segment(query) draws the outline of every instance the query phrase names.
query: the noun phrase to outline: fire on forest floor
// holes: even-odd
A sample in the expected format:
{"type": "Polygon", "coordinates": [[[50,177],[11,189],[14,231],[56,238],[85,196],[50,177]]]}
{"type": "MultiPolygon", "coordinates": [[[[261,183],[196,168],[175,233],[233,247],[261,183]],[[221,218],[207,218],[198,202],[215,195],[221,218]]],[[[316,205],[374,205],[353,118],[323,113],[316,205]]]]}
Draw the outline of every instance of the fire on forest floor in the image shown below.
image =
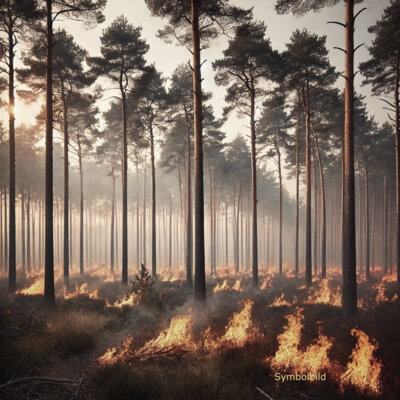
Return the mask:
{"type": "Polygon", "coordinates": [[[118,270],[111,276],[100,266],[93,275],[71,274],[69,287],[64,289],[62,274],[56,274],[57,310],[49,317],[42,303],[43,275],[31,272],[21,283],[16,296],[6,296],[6,279],[0,279],[3,292],[0,304],[1,325],[0,336],[6,339],[0,348],[4,367],[0,369],[0,385],[15,373],[19,376],[30,375],[37,369],[42,374],[76,377],[84,372],[79,365],[85,365],[88,389],[100,398],[112,398],[111,391],[125,390],[129,393],[144,393],[143,398],[171,398],[171,380],[194,398],[227,398],[228,394],[235,399],[258,398],[256,386],[274,398],[297,398],[299,392],[311,398],[396,398],[395,393],[400,390],[399,363],[397,359],[399,323],[393,316],[399,314],[400,306],[396,284],[391,275],[376,277],[371,282],[363,281],[359,284],[359,315],[353,319],[342,318],[340,282],[332,273],[325,279],[315,279],[311,288],[305,287],[302,278],[272,270],[260,272],[260,289],[251,288],[251,277],[234,275],[208,277],[208,305],[200,312],[194,305],[192,295],[182,280],[183,274],[177,271],[163,275],[156,283],[154,293],[148,304],[141,306],[139,297],[118,282],[118,270]],[[325,376],[327,381],[277,381],[277,376],[325,376]],[[121,378],[136,377],[138,382],[132,387],[121,378]],[[112,382],[106,385],[100,378],[107,370],[112,382]],[[146,382],[155,373],[158,377],[150,387],[146,382]],[[195,395],[201,392],[198,381],[209,395],[195,395]]]}

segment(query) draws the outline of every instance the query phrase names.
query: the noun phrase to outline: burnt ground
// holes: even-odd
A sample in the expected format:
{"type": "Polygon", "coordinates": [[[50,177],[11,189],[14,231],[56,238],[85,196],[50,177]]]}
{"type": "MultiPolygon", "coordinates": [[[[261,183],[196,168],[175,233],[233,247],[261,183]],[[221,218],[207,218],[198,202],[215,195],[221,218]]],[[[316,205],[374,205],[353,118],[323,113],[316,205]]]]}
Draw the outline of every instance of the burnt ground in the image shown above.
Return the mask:
{"type": "MultiPolygon", "coordinates": [[[[266,289],[251,290],[249,277],[243,277],[243,291],[223,291],[213,294],[212,289],[217,282],[222,284],[223,278],[209,280],[207,305],[200,311],[194,307],[192,294],[181,281],[156,283],[155,290],[148,304],[118,308],[106,306],[105,299],[112,303],[131,289],[116,282],[104,282],[101,277],[76,276],[71,279],[71,284],[87,282],[90,290],[99,289],[97,299],[84,294],[65,300],[59,295],[55,310],[48,310],[44,305],[42,295],[8,295],[6,278],[0,278],[0,399],[9,399],[201,399],[274,399],[399,399],[400,390],[400,300],[391,301],[397,290],[395,282],[385,282],[385,294],[389,301],[376,304],[376,282],[360,282],[358,290],[359,298],[367,299],[355,318],[344,318],[339,307],[326,304],[304,304],[308,296],[303,279],[274,276],[266,289]],[[112,346],[118,347],[129,335],[134,337],[134,346],[140,347],[148,340],[155,337],[168,326],[173,316],[187,314],[191,310],[195,317],[195,332],[203,331],[210,323],[215,336],[223,334],[224,328],[233,314],[241,309],[240,300],[253,299],[252,319],[264,336],[239,348],[232,347],[210,354],[191,352],[182,355],[159,360],[137,361],[131,363],[117,362],[111,365],[101,365],[95,360],[112,346]],[[285,315],[292,314],[296,306],[302,307],[304,318],[300,348],[305,349],[318,336],[319,328],[333,343],[328,355],[332,363],[325,382],[276,382],[273,377],[276,372],[265,359],[274,355],[279,346],[277,336],[283,332],[286,322],[285,315]],[[383,364],[381,375],[381,394],[374,395],[351,386],[340,387],[340,372],[345,368],[357,340],[349,332],[356,327],[362,330],[379,345],[373,356],[383,364]],[[268,307],[283,292],[290,305],[268,307]],[[32,379],[38,375],[42,380],[32,379]]],[[[32,277],[18,283],[24,288],[34,281],[32,277]]],[[[227,280],[232,287],[237,278],[231,277],[227,280]]],[[[331,280],[330,286],[341,283],[331,280]]]]}

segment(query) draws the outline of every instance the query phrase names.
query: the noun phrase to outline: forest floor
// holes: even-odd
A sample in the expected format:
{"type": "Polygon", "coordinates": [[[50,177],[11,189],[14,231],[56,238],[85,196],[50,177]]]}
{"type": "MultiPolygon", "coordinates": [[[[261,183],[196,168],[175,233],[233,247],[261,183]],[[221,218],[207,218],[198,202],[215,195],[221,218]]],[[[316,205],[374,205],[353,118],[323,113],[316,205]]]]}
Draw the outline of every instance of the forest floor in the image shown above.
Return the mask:
{"type": "Polygon", "coordinates": [[[56,308],[50,312],[44,305],[43,298],[39,293],[43,290],[42,277],[31,272],[31,277],[19,280],[20,293],[9,296],[7,278],[0,278],[0,399],[94,399],[98,400],[151,399],[283,399],[399,399],[400,390],[400,302],[397,296],[394,275],[377,275],[369,282],[361,278],[358,287],[359,308],[357,317],[343,318],[340,307],[339,274],[331,273],[327,280],[315,279],[312,289],[306,290],[303,277],[295,278],[289,272],[281,276],[271,269],[260,274],[260,289],[252,290],[250,275],[237,275],[221,269],[220,276],[207,281],[208,298],[203,310],[195,308],[192,293],[179,278],[183,275],[167,270],[157,281],[148,304],[138,305],[129,285],[124,287],[109,273],[102,276],[100,268],[85,276],[71,275],[69,292],[62,289],[62,280],[58,279],[56,308]],[[285,374],[324,374],[327,380],[281,382],[285,374]]]}

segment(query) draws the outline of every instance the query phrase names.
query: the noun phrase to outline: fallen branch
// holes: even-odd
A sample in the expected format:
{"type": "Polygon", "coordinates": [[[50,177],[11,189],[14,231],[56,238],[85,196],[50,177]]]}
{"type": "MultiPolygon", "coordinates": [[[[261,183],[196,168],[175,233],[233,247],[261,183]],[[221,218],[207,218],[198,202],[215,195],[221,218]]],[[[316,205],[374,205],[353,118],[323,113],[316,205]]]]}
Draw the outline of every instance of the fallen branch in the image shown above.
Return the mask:
{"type": "Polygon", "coordinates": [[[261,389],[257,387],[256,388],[259,392],[265,396],[270,400],[275,400],[271,397],[261,389]]]}
{"type": "Polygon", "coordinates": [[[0,385],[0,390],[16,384],[31,382],[43,382],[59,384],[67,383],[72,384],[79,384],[80,381],[63,378],[54,378],[39,376],[32,376],[30,377],[25,377],[13,380],[12,379],[8,382],[4,384],[0,385]]]}

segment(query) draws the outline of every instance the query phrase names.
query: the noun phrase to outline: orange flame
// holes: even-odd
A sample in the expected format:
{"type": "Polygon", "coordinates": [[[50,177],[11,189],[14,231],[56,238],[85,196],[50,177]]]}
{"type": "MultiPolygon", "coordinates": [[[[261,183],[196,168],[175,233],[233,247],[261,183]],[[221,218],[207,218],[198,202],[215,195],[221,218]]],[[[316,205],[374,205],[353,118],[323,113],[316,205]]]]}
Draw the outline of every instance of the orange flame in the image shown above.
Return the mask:
{"type": "Polygon", "coordinates": [[[109,308],[113,307],[122,309],[124,307],[132,307],[135,305],[139,304],[139,297],[136,293],[132,292],[131,294],[125,296],[121,299],[120,300],[116,300],[114,303],[110,303],[108,299],[106,299],[106,307],[109,308]]]}
{"type": "Polygon", "coordinates": [[[281,293],[280,297],[275,297],[275,298],[272,304],[271,304],[267,307],[275,307],[290,306],[291,304],[285,298],[284,293],[281,293]]]}
{"type": "Polygon", "coordinates": [[[37,278],[29,287],[22,289],[16,291],[17,294],[30,295],[36,295],[43,294],[44,292],[44,279],[41,275],[41,277],[37,278]]]}
{"type": "Polygon", "coordinates": [[[241,311],[233,314],[232,318],[228,322],[224,335],[217,339],[212,338],[211,333],[211,327],[208,327],[204,334],[204,348],[209,351],[218,349],[226,346],[241,347],[250,342],[261,338],[262,336],[257,325],[252,321],[252,310],[254,303],[252,300],[248,299],[243,303],[243,307],[241,311]]]}
{"type": "Polygon", "coordinates": [[[66,288],[63,289],[63,293],[64,299],[69,299],[82,295],[87,296],[92,299],[97,299],[99,298],[98,293],[98,289],[97,289],[93,291],[89,291],[87,282],[82,283],[84,284],[79,285],[77,282],[76,284],[75,291],[70,293],[69,294],[66,288]]]}
{"type": "Polygon", "coordinates": [[[223,279],[225,280],[221,283],[216,283],[218,284],[214,287],[213,292],[214,294],[223,291],[242,291],[243,289],[243,282],[240,280],[236,280],[233,286],[230,286],[227,279],[223,279]]]}
{"type": "Polygon", "coordinates": [[[310,295],[305,303],[310,304],[328,304],[337,307],[341,307],[341,295],[339,285],[333,289],[329,288],[328,279],[322,279],[319,283],[319,287],[310,295]]]}
{"type": "Polygon", "coordinates": [[[280,368],[286,370],[292,369],[301,374],[311,373],[315,374],[329,367],[330,363],[328,353],[332,345],[332,341],[320,332],[317,339],[303,351],[299,349],[299,344],[301,339],[302,321],[303,317],[301,308],[297,307],[294,313],[285,317],[288,322],[283,333],[278,336],[279,347],[274,357],[267,358],[273,368],[280,368]]]}
{"type": "Polygon", "coordinates": [[[117,362],[123,361],[125,359],[126,355],[130,354],[133,343],[133,338],[134,337],[130,336],[123,342],[122,346],[118,350],[114,347],[110,348],[101,356],[96,359],[100,365],[111,365],[117,362]]]}
{"type": "Polygon", "coordinates": [[[368,392],[375,394],[379,394],[381,389],[380,376],[382,366],[381,362],[374,359],[373,352],[378,349],[378,345],[370,341],[368,335],[361,330],[356,329],[352,329],[351,334],[358,339],[352,353],[345,373],[341,376],[342,384],[351,384],[355,386],[361,391],[368,392]]]}

